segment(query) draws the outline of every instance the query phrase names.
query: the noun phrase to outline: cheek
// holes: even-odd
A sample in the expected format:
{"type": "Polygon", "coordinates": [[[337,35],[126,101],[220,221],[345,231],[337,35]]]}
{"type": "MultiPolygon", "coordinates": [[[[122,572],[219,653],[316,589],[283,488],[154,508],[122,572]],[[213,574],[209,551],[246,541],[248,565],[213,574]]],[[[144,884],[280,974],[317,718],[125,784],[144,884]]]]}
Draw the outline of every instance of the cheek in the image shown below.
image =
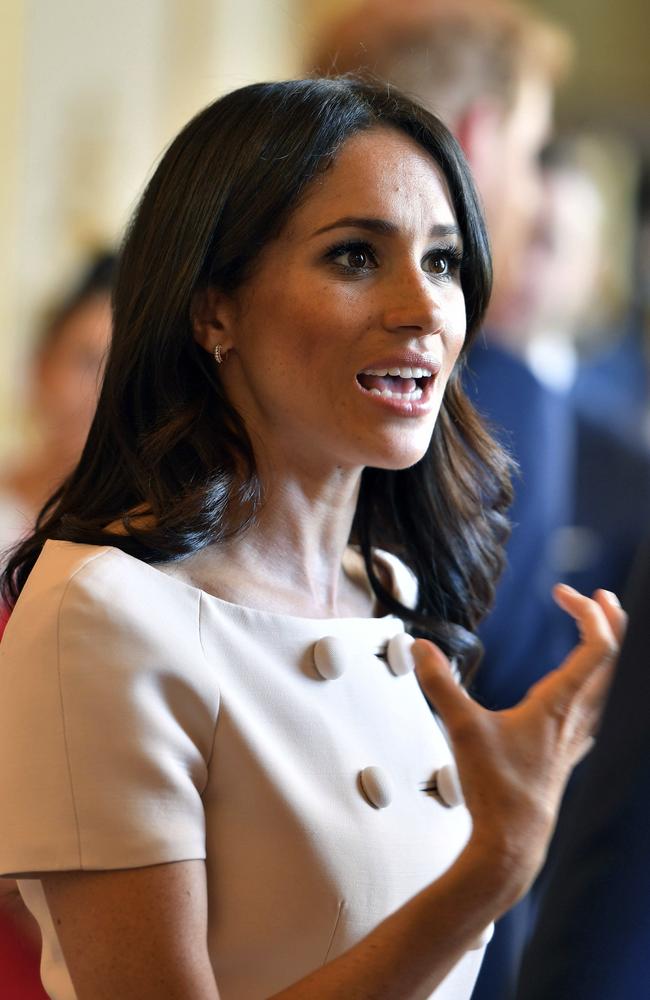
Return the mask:
{"type": "Polygon", "coordinates": [[[326,320],[321,307],[315,312],[314,303],[327,303],[327,297],[312,289],[313,294],[307,296],[302,289],[289,288],[285,286],[279,295],[277,288],[269,289],[265,295],[257,297],[251,314],[254,318],[251,335],[245,336],[256,355],[266,355],[269,359],[286,358],[292,368],[296,361],[307,362],[317,352],[319,341],[323,339],[326,320]]]}
{"type": "Polygon", "coordinates": [[[293,291],[289,296],[283,291],[280,303],[277,294],[274,300],[269,297],[260,313],[269,317],[268,324],[258,324],[257,345],[277,371],[280,358],[283,372],[320,372],[320,379],[328,382],[328,372],[334,377],[338,367],[335,359],[342,357],[352,341],[372,326],[372,316],[368,314],[367,305],[361,310],[353,295],[346,291],[343,295],[326,282],[313,282],[306,288],[293,291]]]}
{"type": "Polygon", "coordinates": [[[458,301],[454,307],[451,319],[447,326],[445,350],[448,371],[452,370],[462,350],[465,341],[467,321],[464,296],[461,294],[458,301]]]}

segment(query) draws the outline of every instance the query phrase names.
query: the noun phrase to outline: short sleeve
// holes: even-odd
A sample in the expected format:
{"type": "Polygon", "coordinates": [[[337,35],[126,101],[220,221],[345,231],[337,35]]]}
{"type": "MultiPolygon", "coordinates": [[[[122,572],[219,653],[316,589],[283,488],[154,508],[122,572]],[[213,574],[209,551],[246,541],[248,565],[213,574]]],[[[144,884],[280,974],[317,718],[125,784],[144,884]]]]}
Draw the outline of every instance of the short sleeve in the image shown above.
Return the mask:
{"type": "Polygon", "coordinates": [[[25,874],[42,871],[125,868],[205,857],[205,821],[201,796],[206,782],[218,711],[218,688],[201,649],[199,628],[200,592],[117,550],[48,541],[11,616],[0,649],[0,873],[25,874]]]}

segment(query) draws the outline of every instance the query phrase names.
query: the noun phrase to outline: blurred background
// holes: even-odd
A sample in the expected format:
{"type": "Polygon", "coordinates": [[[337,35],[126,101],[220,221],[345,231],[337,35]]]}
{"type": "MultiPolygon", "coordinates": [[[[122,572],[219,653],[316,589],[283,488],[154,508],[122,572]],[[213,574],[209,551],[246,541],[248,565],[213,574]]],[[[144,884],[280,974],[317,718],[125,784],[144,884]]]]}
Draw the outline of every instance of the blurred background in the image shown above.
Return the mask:
{"type": "MultiPolygon", "coordinates": [[[[250,82],[302,75],[329,25],[369,0],[73,0],[2,0],[0,7],[0,243],[3,279],[0,285],[0,551],[27,531],[45,498],[75,464],[91,420],[110,329],[109,297],[117,248],[126,223],[165,146],[195,112],[222,93],[250,82]]],[[[521,4],[565,27],[574,49],[571,71],[557,94],[554,134],[539,163],[542,199],[498,326],[503,358],[494,344],[488,353],[491,375],[482,381],[478,402],[496,424],[522,434],[511,442],[523,473],[518,481],[521,560],[510,547],[511,587],[487,624],[485,685],[475,693],[493,708],[512,704],[542,671],[560,660],[546,656],[538,634],[556,640],[530,580],[532,566],[548,566],[552,579],[566,579],[588,592],[595,584],[622,592],[639,538],[648,530],[650,495],[650,115],[649,0],[520,0],[521,4]],[[517,655],[512,622],[539,656],[517,655]],[[513,414],[490,410],[490,390],[513,414]],[[511,605],[513,592],[531,605],[511,605]]],[[[25,975],[8,1000],[44,997],[38,982],[38,940],[24,913],[2,926],[0,911],[0,977],[25,975]]],[[[514,974],[530,917],[513,912],[493,941],[474,1000],[507,1000],[504,976],[514,974]]],[[[400,12],[425,0],[372,0],[400,12]]]]}
{"type": "MultiPolygon", "coordinates": [[[[0,121],[3,147],[0,162],[0,242],[4,272],[0,290],[0,460],[20,445],[28,424],[24,401],[26,373],[45,310],[79,278],[88,258],[98,250],[116,245],[133,206],[163,147],[196,110],[222,92],[253,80],[299,75],[306,53],[328,20],[355,5],[356,0],[150,0],[101,2],[97,0],[3,0],[0,39],[0,121]]],[[[576,47],[576,64],[558,99],[557,120],[560,131],[580,130],[582,155],[596,171],[607,200],[607,308],[616,311],[631,292],[632,271],[640,265],[630,221],[631,201],[637,197],[640,174],[650,147],[650,61],[647,56],[648,8],[646,0],[530,0],[529,5],[557,19],[572,33],[576,47]]],[[[599,327],[613,329],[601,312],[599,327]]]]}

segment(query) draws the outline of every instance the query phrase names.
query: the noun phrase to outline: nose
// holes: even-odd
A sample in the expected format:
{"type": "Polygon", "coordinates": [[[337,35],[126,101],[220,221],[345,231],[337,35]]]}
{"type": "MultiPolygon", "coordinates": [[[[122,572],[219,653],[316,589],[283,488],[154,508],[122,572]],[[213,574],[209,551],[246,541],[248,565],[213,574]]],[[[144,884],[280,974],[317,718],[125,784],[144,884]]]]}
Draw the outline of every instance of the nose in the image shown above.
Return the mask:
{"type": "Polygon", "coordinates": [[[383,312],[383,324],[385,329],[395,333],[408,332],[416,336],[423,336],[441,333],[444,325],[444,290],[428,277],[419,266],[402,269],[385,291],[385,298],[383,312]]]}

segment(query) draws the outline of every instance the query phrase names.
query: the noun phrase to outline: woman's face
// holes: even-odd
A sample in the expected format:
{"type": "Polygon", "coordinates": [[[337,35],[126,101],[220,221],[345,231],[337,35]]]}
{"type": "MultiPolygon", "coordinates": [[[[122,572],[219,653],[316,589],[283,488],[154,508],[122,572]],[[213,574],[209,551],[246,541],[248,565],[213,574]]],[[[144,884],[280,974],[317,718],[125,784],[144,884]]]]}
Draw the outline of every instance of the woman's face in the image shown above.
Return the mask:
{"type": "Polygon", "coordinates": [[[377,129],[354,136],[343,146],[332,166],[318,178],[279,236],[264,248],[249,280],[231,296],[218,300],[223,326],[222,346],[231,350],[219,371],[228,397],[245,421],[256,450],[260,446],[274,468],[299,465],[316,473],[369,466],[391,469],[405,468],[420,460],[428,447],[448,378],[463,344],[467,319],[459,272],[462,240],[442,173],[423,149],[397,130],[377,129]]]}
{"type": "Polygon", "coordinates": [[[39,358],[36,371],[36,405],[40,420],[48,437],[67,441],[71,450],[80,450],[84,443],[95,412],[104,361],[109,347],[112,329],[111,304],[109,292],[98,292],[83,300],[69,315],[39,358]]]}

